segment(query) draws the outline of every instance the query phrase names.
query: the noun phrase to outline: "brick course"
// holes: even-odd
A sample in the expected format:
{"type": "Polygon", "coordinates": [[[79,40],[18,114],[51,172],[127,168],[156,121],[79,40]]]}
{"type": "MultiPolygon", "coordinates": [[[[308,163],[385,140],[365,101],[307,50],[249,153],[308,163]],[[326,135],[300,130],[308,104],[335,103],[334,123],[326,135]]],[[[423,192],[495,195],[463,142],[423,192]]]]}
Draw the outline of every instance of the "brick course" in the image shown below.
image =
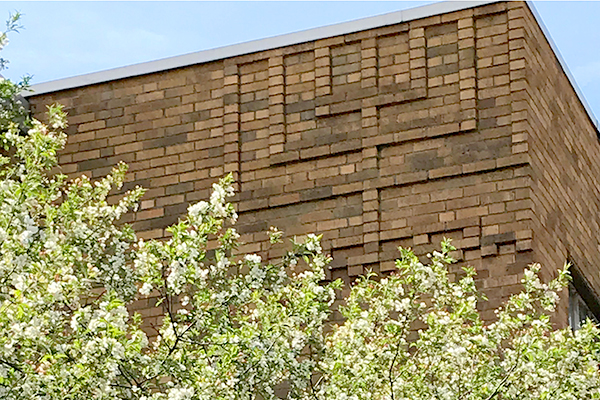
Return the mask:
{"type": "MultiPolygon", "coordinates": [[[[141,185],[150,189],[143,199],[141,210],[129,218],[143,238],[164,238],[166,226],[175,222],[189,204],[208,197],[211,184],[231,171],[240,185],[236,203],[240,213],[239,230],[246,245],[240,250],[261,253],[269,259],[281,254],[268,248],[265,231],[273,224],[290,236],[316,232],[323,234],[324,248],[335,257],[329,277],[348,280],[368,269],[383,273],[392,269],[398,246],[410,246],[421,256],[438,247],[443,237],[453,238],[458,262],[452,272],[467,264],[477,268],[479,284],[491,301],[482,305],[486,317],[492,317],[489,311],[518,288],[524,266],[534,261],[543,262],[547,279],[569,257],[589,280],[593,289],[600,293],[600,279],[594,261],[600,257],[600,243],[596,235],[600,227],[600,147],[596,132],[526,3],[501,2],[413,21],[157,73],[30,97],[32,109],[38,118],[48,103],[59,101],[69,114],[68,143],[60,158],[64,173],[103,176],[120,160],[130,164],[127,187],[141,185]]],[[[566,322],[564,306],[557,321],[566,322]]]]}

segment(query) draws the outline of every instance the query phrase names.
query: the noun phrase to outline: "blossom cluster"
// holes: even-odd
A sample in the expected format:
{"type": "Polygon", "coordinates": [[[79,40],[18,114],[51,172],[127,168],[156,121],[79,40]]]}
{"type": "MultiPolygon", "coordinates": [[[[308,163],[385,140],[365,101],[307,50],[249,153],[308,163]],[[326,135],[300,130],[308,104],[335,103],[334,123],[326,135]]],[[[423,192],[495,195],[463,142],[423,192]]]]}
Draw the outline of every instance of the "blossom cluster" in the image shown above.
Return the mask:
{"type": "MultiPolygon", "coordinates": [[[[390,400],[600,399],[600,331],[589,321],[578,331],[552,329],[551,316],[569,279],[566,267],[552,282],[544,283],[539,278],[540,266],[534,265],[522,272],[524,291],[510,298],[490,324],[482,320],[477,306],[485,300],[477,289],[474,270],[466,268],[455,280],[450,272],[452,246],[447,241],[425,261],[403,248],[395,270],[386,276],[368,274],[350,285],[342,299],[342,281],[328,279],[327,269],[331,259],[323,250],[322,237],[314,234],[292,239],[287,252],[276,260],[267,259],[268,254],[240,254],[236,207],[229,201],[234,194],[231,174],[214,184],[210,199],[189,206],[187,215],[169,229],[168,241],[139,241],[132,228],[120,221],[125,213],[135,211],[144,190],[138,188],[126,193],[120,192],[127,166],[119,165],[107,177],[94,182],[84,176],[71,180],[57,173],[57,154],[65,145],[66,116],[60,106],[50,106],[46,125],[27,116],[14,96],[26,85],[0,81],[0,142],[6,151],[0,155],[0,399],[81,399],[124,400],[292,399],[303,400],[358,399],[390,400]],[[142,316],[132,311],[133,301],[148,300],[151,315],[162,315],[162,321],[151,329],[142,330],[142,316]]],[[[285,234],[273,227],[269,233],[271,246],[279,246],[285,234]]],[[[6,35],[0,33],[0,48],[6,41],[6,35]]]]}

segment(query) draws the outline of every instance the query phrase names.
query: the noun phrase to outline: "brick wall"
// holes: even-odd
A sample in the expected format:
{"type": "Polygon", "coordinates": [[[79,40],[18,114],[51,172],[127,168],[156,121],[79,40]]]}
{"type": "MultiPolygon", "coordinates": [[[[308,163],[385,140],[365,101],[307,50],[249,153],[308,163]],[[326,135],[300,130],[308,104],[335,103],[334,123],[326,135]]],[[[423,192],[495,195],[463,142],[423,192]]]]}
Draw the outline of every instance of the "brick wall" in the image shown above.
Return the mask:
{"type": "MultiPolygon", "coordinates": [[[[593,292],[600,295],[600,142],[598,133],[552,52],[538,25],[533,22],[532,15],[521,10],[515,10],[514,14],[522,19],[515,32],[515,40],[523,44],[522,48],[527,68],[525,72],[527,97],[523,99],[523,122],[520,129],[529,148],[531,159],[531,212],[535,239],[533,245],[535,260],[541,262],[550,274],[563,265],[568,258],[577,270],[585,277],[593,292]]],[[[566,300],[560,311],[561,320],[566,322],[566,300]]]]}
{"type": "MultiPolygon", "coordinates": [[[[600,249],[593,233],[598,230],[598,142],[593,129],[525,4],[502,2],[399,24],[178,69],[29,98],[35,113],[40,114],[46,104],[56,101],[63,103],[70,115],[69,142],[60,159],[64,173],[100,177],[121,159],[130,165],[128,187],[139,185],[149,188],[139,212],[129,218],[144,238],[163,238],[166,226],[175,222],[191,203],[208,197],[210,185],[225,173],[233,172],[239,184],[239,229],[246,244],[241,251],[260,252],[269,259],[281,255],[268,249],[266,230],[273,224],[290,236],[316,232],[323,234],[325,250],[335,257],[330,276],[348,281],[367,270],[390,271],[399,245],[412,247],[422,255],[438,247],[443,236],[453,238],[459,267],[466,264],[477,268],[479,283],[491,301],[481,307],[490,319],[490,310],[518,288],[523,268],[535,259],[546,263],[549,271],[562,263],[568,251],[583,271],[590,274],[600,249]]],[[[594,276],[593,283],[600,289],[600,278],[594,276]]]]}

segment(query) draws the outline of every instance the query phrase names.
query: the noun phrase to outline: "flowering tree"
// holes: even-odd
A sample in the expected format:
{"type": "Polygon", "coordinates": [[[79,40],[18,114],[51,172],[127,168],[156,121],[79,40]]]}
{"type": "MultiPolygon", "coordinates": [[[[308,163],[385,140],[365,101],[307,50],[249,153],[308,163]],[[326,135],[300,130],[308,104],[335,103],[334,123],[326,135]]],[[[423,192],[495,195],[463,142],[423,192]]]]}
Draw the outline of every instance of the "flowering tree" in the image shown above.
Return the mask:
{"type": "MultiPolygon", "coordinates": [[[[138,188],[126,194],[117,204],[110,204],[106,197],[123,183],[126,166],[118,165],[108,177],[93,183],[85,176],[72,180],[50,171],[57,166],[57,154],[65,144],[65,115],[59,105],[49,107],[47,125],[29,117],[16,96],[27,84],[1,81],[0,139],[4,149],[0,162],[0,397],[4,399],[276,399],[486,399],[600,399],[600,334],[590,321],[577,331],[551,329],[550,316],[569,277],[565,268],[555,281],[543,285],[538,278],[538,265],[524,271],[524,291],[510,299],[498,312],[495,323],[481,321],[476,305],[482,299],[473,282],[474,271],[466,268],[464,277],[454,282],[448,276],[450,244],[446,243],[424,263],[408,250],[401,250],[396,270],[384,278],[368,275],[354,283],[341,311],[345,321],[338,324],[328,322],[340,281],[325,282],[325,270],[330,260],[321,250],[319,235],[294,241],[284,258],[265,264],[258,255],[237,254],[236,210],[226,199],[233,195],[231,176],[214,185],[209,201],[193,204],[179,223],[169,228],[170,240],[142,242],[130,227],[117,222],[124,213],[134,210],[144,190],[138,188]],[[126,308],[135,298],[149,295],[158,297],[165,314],[156,338],[150,342],[141,327],[141,317],[126,308]]],[[[280,245],[282,233],[273,228],[270,233],[272,245],[280,245]]],[[[6,31],[17,28],[14,18],[6,31]]]]}

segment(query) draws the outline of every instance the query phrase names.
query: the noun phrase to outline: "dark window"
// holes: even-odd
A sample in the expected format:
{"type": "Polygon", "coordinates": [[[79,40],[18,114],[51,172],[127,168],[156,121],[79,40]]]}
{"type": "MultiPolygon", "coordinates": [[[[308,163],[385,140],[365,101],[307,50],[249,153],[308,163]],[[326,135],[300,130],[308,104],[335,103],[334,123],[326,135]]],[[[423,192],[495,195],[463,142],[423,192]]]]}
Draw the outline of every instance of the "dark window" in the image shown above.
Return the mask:
{"type": "Polygon", "coordinates": [[[579,329],[584,322],[588,319],[596,323],[599,323],[600,309],[600,304],[597,297],[584,277],[575,266],[571,263],[572,266],[570,270],[573,279],[571,284],[569,284],[569,324],[573,330],[579,329]]]}
{"type": "Polygon", "coordinates": [[[592,320],[594,322],[598,323],[598,320],[585,301],[574,286],[575,285],[569,284],[569,324],[571,328],[575,330],[579,329],[584,322],[588,319],[592,320]]]}

